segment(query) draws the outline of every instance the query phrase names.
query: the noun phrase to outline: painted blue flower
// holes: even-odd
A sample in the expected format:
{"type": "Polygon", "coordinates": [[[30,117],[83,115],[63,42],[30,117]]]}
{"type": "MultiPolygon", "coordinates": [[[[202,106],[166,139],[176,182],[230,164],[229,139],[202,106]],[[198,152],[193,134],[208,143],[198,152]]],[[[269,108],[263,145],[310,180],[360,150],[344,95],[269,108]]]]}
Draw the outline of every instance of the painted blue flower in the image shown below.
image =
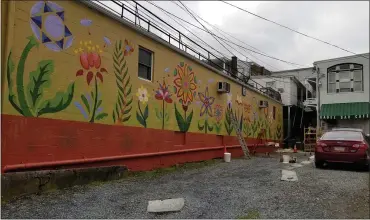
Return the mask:
{"type": "Polygon", "coordinates": [[[88,27],[92,25],[92,20],[86,19],[82,19],[80,22],[81,25],[88,27]]]}
{"type": "Polygon", "coordinates": [[[112,44],[111,43],[111,42],[109,38],[107,37],[103,37],[104,43],[104,47],[106,47],[112,44]]]}
{"type": "Polygon", "coordinates": [[[31,16],[30,23],[31,28],[35,37],[50,50],[57,51],[65,50],[71,46],[73,41],[73,35],[64,22],[64,9],[55,3],[49,1],[45,2],[43,1],[39,1],[33,5],[30,12],[31,16]]]}
{"type": "Polygon", "coordinates": [[[76,101],[77,102],[74,102],[75,105],[79,110],[86,120],[87,118],[88,120],[88,116],[87,113],[81,104],[82,103],[80,103],[76,101]]]}

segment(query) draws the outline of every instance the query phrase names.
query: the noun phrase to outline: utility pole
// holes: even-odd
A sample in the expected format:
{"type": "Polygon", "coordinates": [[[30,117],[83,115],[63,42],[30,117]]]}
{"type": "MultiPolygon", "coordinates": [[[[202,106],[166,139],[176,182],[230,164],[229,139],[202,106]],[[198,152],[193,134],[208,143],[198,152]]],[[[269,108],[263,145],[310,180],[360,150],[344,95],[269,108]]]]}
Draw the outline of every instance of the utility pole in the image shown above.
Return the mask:
{"type": "Polygon", "coordinates": [[[317,102],[316,109],[317,113],[316,120],[317,125],[316,126],[316,140],[318,140],[319,133],[321,125],[320,127],[320,88],[319,84],[320,80],[320,75],[319,70],[317,66],[315,66],[316,76],[316,98],[317,102]]]}

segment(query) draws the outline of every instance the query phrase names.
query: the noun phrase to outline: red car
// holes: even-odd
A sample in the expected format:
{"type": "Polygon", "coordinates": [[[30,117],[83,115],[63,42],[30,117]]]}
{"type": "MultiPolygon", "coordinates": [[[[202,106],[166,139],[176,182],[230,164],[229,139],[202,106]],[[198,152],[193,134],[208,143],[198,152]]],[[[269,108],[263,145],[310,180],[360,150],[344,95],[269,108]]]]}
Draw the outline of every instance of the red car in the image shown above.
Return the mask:
{"type": "Polygon", "coordinates": [[[329,162],[346,163],[350,163],[362,165],[367,167],[369,164],[370,157],[369,149],[370,143],[369,136],[364,134],[360,129],[343,129],[334,129],[323,134],[321,138],[317,141],[315,149],[315,166],[319,168],[323,166],[323,164],[329,162]]]}

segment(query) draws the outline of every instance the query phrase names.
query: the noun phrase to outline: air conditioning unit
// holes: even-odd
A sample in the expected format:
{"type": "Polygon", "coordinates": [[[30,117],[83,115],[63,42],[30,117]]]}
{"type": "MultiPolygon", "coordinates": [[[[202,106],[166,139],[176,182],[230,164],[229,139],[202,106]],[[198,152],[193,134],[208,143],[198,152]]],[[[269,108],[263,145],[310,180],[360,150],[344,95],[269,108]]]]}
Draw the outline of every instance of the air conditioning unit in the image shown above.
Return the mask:
{"type": "Polygon", "coordinates": [[[268,101],[262,101],[262,99],[259,103],[259,108],[267,108],[268,106],[268,101]]]}
{"type": "Polygon", "coordinates": [[[242,95],[244,96],[248,95],[247,94],[246,95],[247,91],[246,87],[243,86],[242,89],[242,95]]]}
{"type": "Polygon", "coordinates": [[[284,88],[279,88],[277,89],[279,93],[284,93],[284,88]]]}
{"type": "Polygon", "coordinates": [[[230,91],[230,84],[226,82],[218,82],[218,87],[217,91],[221,93],[229,93],[230,91]]]}

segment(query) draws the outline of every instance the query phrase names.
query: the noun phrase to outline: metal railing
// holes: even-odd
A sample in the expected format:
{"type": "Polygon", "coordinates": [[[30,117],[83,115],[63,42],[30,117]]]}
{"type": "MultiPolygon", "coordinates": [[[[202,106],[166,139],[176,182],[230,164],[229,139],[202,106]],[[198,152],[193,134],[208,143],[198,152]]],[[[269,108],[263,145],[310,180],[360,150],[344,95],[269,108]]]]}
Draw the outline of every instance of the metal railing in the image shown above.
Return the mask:
{"type": "Polygon", "coordinates": [[[254,88],[274,99],[281,101],[281,98],[271,91],[268,92],[263,86],[253,80],[248,76],[243,73],[238,71],[238,74],[234,74],[229,70],[220,65],[224,63],[224,59],[217,56],[215,54],[185,35],[180,31],[171,25],[169,24],[139,3],[133,0],[134,6],[115,0],[108,1],[90,1],[107,10],[138,27],[139,27],[148,32],[153,34],[170,44],[177,47],[192,56],[214,67],[217,66],[217,69],[222,69],[224,74],[232,77],[243,83],[248,84],[249,79],[257,85],[254,88]],[[171,31],[166,30],[155,23],[153,18],[150,20],[151,15],[152,16],[159,21],[165,24],[171,31]],[[115,3],[112,5],[119,6],[118,10],[114,9],[107,4],[109,2],[115,3]],[[198,50],[189,45],[190,43],[197,46],[198,50]],[[189,43],[184,43],[186,39],[189,43]]]}

